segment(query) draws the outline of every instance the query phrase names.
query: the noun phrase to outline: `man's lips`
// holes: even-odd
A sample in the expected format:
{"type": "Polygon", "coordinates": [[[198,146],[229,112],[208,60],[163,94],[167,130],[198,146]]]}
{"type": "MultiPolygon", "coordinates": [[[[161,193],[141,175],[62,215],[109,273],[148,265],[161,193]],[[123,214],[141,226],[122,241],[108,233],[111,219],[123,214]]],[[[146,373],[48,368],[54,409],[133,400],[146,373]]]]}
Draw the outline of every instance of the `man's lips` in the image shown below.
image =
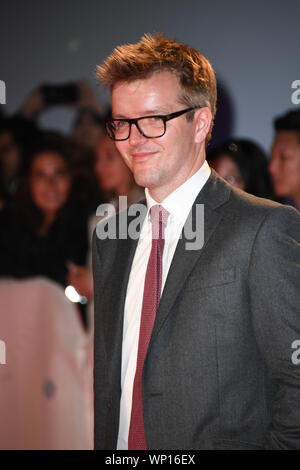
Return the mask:
{"type": "Polygon", "coordinates": [[[142,161],[152,157],[156,154],[156,151],[140,151],[138,152],[133,152],[132,151],[131,156],[134,161],[142,161]]]}

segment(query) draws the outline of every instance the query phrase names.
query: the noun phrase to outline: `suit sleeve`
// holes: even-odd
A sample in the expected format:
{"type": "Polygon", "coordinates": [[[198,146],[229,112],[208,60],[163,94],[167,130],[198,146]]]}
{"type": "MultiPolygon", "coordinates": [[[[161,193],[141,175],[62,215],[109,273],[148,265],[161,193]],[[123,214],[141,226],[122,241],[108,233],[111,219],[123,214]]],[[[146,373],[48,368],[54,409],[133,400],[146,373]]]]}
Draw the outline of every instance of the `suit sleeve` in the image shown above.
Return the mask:
{"type": "Polygon", "coordinates": [[[269,378],[275,386],[276,390],[272,408],[272,417],[265,444],[267,449],[300,449],[300,364],[293,360],[295,341],[300,341],[300,216],[297,211],[292,208],[281,206],[270,211],[260,227],[253,246],[249,268],[249,281],[252,317],[253,325],[260,353],[267,366],[269,378]]]}

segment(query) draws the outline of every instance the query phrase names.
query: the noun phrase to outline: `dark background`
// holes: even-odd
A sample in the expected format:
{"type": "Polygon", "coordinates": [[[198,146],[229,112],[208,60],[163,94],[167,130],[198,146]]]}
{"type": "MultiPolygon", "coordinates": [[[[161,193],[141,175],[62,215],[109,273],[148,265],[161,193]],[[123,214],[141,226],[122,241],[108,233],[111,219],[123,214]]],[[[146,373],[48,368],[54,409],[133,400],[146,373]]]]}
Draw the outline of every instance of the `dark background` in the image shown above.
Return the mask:
{"type": "MultiPolygon", "coordinates": [[[[135,42],[146,32],[162,31],[167,35],[198,48],[211,61],[216,72],[221,90],[217,126],[217,140],[230,136],[255,138],[268,151],[272,137],[272,121],[274,117],[295,106],[291,101],[291,83],[300,78],[299,58],[300,54],[300,0],[251,1],[193,0],[117,0],[113,1],[93,0],[25,0],[1,1],[0,50],[0,79],[6,82],[7,104],[2,106],[10,113],[15,111],[22,103],[26,95],[41,82],[65,82],[76,79],[86,78],[98,95],[108,101],[108,94],[96,86],[95,73],[96,64],[101,63],[117,44],[135,42]]],[[[48,111],[40,118],[43,126],[68,130],[73,116],[73,109],[65,107],[59,107],[48,111]]]]}

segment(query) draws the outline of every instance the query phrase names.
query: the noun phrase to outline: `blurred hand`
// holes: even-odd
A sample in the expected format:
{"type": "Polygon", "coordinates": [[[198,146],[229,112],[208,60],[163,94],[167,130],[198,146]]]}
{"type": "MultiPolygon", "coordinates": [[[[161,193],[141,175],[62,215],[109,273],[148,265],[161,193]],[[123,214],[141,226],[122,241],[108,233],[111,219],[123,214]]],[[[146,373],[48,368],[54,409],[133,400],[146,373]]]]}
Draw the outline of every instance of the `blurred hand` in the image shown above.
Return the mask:
{"type": "Polygon", "coordinates": [[[92,275],[88,267],[79,266],[69,260],[66,264],[68,269],[67,282],[74,287],[79,294],[85,297],[89,300],[91,300],[93,296],[93,284],[92,275]]]}
{"type": "Polygon", "coordinates": [[[22,107],[21,108],[20,112],[23,117],[27,119],[31,119],[35,117],[38,113],[44,109],[45,109],[46,105],[43,94],[40,88],[37,88],[31,92],[25,101],[22,107]]]}
{"type": "MultiPolygon", "coordinates": [[[[95,94],[92,89],[86,81],[82,80],[79,80],[72,83],[78,87],[78,100],[71,105],[81,108],[90,108],[102,115],[105,111],[105,107],[95,94]]],[[[44,95],[42,91],[42,85],[36,89],[31,92],[26,99],[20,110],[20,114],[27,119],[32,119],[40,112],[45,109],[49,106],[45,101],[44,95]]]]}
{"type": "Polygon", "coordinates": [[[83,80],[79,80],[79,81],[74,82],[77,86],[79,90],[79,98],[76,104],[76,106],[84,108],[91,108],[98,112],[99,114],[103,114],[105,112],[105,108],[101,102],[88,84],[88,83],[83,80]]]}

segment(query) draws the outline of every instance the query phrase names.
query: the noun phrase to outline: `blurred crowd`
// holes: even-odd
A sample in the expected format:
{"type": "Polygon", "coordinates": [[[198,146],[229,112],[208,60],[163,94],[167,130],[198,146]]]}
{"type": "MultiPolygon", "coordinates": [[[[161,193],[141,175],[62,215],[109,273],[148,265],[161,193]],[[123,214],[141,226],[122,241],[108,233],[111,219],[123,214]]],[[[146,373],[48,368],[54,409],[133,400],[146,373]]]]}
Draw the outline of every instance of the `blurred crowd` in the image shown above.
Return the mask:
{"type": "Polygon", "coordinates": [[[58,283],[63,287],[71,286],[76,290],[79,310],[85,327],[89,329],[91,322],[88,313],[87,304],[92,301],[93,293],[91,270],[91,239],[93,230],[97,222],[96,209],[102,202],[110,202],[117,205],[119,195],[126,195],[130,203],[143,199],[144,191],[135,184],[132,174],[124,163],[114,144],[105,134],[105,120],[110,114],[110,110],[105,108],[84,81],[56,86],[44,85],[30,93],[20,110],[13,116],[2,116],[0,122],[0,276],[21,279],[39,276],[44,276],[58,283]],[[75,109],[75,118],[69,135],[42,129],[39,124],[39,118],[42,112],[49,108],[58,105],[72,105],[75,109]]]}
{"type": "MultiPolygon", "coordinates": [[[[135,184],[131,173],[123,161],[114,144],[105,134],[105,120],[110,116],[110,112],[95,95],[87,83],[82,81],[57,85],[43,84],[29,94],[16,114],[12,116],[0,116],[0,277],[22,279],[37,276],[44,276],[58,283],[64,288],[71,286],[76,292],[79,310],[84,324],[87,329],[91,326],[91,310],[87,306],[92,305],[93,291],[91,268],[91,236],[97,222],[96,209],[101,203],[110,202],[117,206],[119,195],[127,195],[129,204],[144,198],[144,190],[135,184]],[[69,135],[56,131],[48,131],[40,127],[39,118],[44,111],[55,106],[73,106],[75,115],[69,135]]],[[[230,184],[254,195],[293,205],[300,210],[300,110],[292,110],[274,119],[274,137],[269,157],[258,143],[247,139],[231,139],[216,148],[209,145],[207,158],[210,165],[230,184]]]]}
{"type": "MultiPolygon", "coordinates": [[[[69,300],[76,301],[76,311],[84,331],[92,332],[93,287],[91,265],[91,243],[92,233],[97,223],[96,210],[101,203],[110,202],[118,209],[118,196],[127,195],[129,205],[144,198],[144,190],[136,185],[131,173],[123,161],[113,142],[105,134],[105,121],[110,115],[110,110],[99,101],[86,83],[80,81],[61,85],[42,85],[30,93],[16,114],[8,116],[3,113],[0,119],[0,283],[8,279],[27,280],[41,277],[54,282],[64,294],[71,285],[78,296],[69,300]],[[75,116],[69,135],[43,129],[39,122],[40,115],[51,106],[74,106],[75,116]]],[[[273,120],[274,136],[269,157],[258,143],[247,139],[231,139],[215,149],[209,144],[207,158],[209,163],[229,184],[260,197],[273,199],[300,209],[300,110],[291,110],[273,120]]],[[[91,381],[88,393],[93,394],[91,381]]],[[[43,293],[48,291],[42,283],[43,293]]]]}
{"type": "Polygon", "coordinates": [[[288,111],[282,115],[275,118],[273,122],[274,135],[269,157],[258,143],[247,139],[231,139],[217,148],[211,149],[208,153],[207,159],[210,165],[228,182],[232,185],[256,196],[275,200],[284,204],[289,204],[300,210],[300,109],[288,111]]]}
{"type": "Polygon", "coordinates": [[[42,85],[30,93],[19,110],[12,116],[0,115],[0,354],[0,449],[93,449],[93,287],[91,261],[91,247],[92,233],[99,219],[96,215],[97,206],[110,201],[118,211],[118,196],[126,196],[129,204],[144,198],[144,190],[135,184],[132,174],[124,163],[113,142],[105,134],[105,120],[111,113],[97,98],[86,83],[80,82],[55,85],[42,85]],[[40,123],[41,114],[53,106],[73,106],[74,118],[69,134],[45,130],[40,123]]]}

